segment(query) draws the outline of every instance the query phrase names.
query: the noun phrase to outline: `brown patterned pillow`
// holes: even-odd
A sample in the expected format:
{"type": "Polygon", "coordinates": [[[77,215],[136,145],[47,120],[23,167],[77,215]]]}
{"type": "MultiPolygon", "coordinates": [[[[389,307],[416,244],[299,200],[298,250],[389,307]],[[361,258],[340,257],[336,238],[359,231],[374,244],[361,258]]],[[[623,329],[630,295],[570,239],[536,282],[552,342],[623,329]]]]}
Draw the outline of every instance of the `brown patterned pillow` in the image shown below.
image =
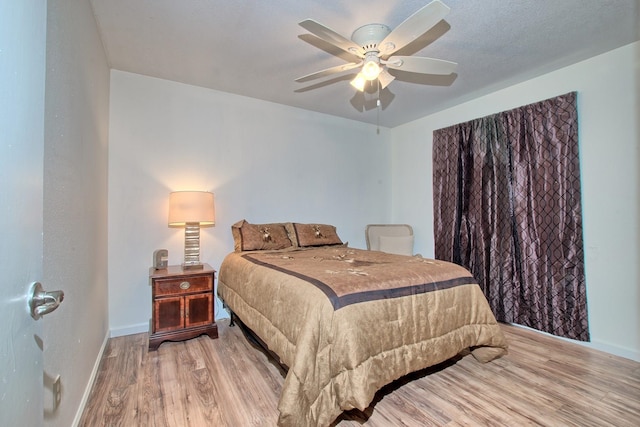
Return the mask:
{"type": "Polygon", "coordinates": [[[293,228],[293,233],[290,233],[291,240],[295,246],[303,247],[312,246],[319,246],[343,244],[337,233],[335,226],[323,224],[306,224],[294,223],[290,226],[293,228]]]}
{"type": "Polygon", "coordinates": [[[232,233],[234,240],[234,249],[236,252],[253,250],[270,250],[290,248],[293,242],[289,239],[287,231],[283,223],[259,224],[249,224],[246,220],[242,220],[232,225],[232,233]]]}

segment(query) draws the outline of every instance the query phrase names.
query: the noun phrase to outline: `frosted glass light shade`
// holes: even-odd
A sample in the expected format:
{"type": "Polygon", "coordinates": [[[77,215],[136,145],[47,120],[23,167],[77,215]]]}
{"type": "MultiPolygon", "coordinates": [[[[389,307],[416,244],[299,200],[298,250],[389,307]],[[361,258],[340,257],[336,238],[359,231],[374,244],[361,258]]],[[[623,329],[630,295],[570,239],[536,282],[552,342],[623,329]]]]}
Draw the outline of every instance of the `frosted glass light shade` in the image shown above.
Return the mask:
{"type": "Polygon", "coordinates": [[[198,191],[179,191],[170,193],[168,223],[169,227],[183,227],[191,223],[196,223],[202,226],[215,225],[215,215],[214,196],[212,192],[198,191]]]}
{"type": "Polygon", "coordinates": [[[362,74],[365,79],[370,81],[376,79],[380,73],[381,69],[379,65],[376,61],[372,60],[367,60],[364,65],[362,69],[362,74]]]}
{"type": "Polygon", "coordinates": [[[389,73],[386,69],[383,69],[380,73],[378,77],[380,84],[381,89],[385,89],[395,78],[394,76],[389,73]]]}
{"type": "Polygon", "coordinates": [[[356,77],[350,82],[351,85],[359,91],[364,91],[366,80],[362,74],[363,73],[358,73],[356,77]]]}

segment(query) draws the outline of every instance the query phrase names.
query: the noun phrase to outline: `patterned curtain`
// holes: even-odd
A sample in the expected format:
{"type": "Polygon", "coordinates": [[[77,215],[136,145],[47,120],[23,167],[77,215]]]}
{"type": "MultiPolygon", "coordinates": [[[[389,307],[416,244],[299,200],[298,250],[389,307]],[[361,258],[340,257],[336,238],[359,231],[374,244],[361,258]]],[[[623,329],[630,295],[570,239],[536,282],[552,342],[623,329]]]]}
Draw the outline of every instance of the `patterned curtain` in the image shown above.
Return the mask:
{"type": "Polygon", "coordinates": [[[585,341],[589,340],[584,267],[577,126],[576,92],[574,92],[523,107],[434,131],[433,145],[435,258],[452,261],[469,269],[477,279],[499,321],[519,324],[560,336],[585,341]]]}

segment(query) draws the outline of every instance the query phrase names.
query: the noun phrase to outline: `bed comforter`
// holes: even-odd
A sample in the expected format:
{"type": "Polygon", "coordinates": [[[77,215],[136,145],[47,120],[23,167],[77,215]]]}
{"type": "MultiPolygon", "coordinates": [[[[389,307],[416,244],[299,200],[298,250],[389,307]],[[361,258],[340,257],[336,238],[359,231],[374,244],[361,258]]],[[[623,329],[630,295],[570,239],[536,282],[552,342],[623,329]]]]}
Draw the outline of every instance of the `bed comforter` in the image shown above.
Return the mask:
{"type": "Polygon", "coordinates": [[[480,288],[466,269],[449,262],[354,249],[342,245],[310,249],[230,253],[220,267],[218,294],[232,311],[289,367],[278,405],[280,426],[327,426],[344,410],[356,408],[364,411],[381,387],[404,375],[442,362],[467,349],[481,362],[489,361],[506,353],[507,344],[480,288]]]}

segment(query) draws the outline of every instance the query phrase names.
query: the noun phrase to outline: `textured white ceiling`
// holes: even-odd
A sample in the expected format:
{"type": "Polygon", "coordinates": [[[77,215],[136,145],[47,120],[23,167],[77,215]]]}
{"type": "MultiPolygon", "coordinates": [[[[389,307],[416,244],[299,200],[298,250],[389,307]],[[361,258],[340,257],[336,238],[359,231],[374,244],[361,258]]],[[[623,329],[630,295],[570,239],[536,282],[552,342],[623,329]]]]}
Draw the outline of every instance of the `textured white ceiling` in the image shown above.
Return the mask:
{"type": "MultiPolygon", "coordinates": [[[[309,34],[297,24],[308,17],[316,20],[348,38],[357,27],[370,23],[382,23],[394,28],[430,0],[131,0],[91,0],[109,61],[112,68],[256,98],[370,123],[376,123],[376,94],[357,93],[348,83],[356,71],[306,83],[296,83],[295,78],[320,70],[345,63],[331,47],[309,34]]],[[[380,125],[393,127],[478,96],[571,64],[640,39],[640,0],[443,0],[451,9],[449,16],[400,53],[450,60],[459,63],[457,73],[451,77],[418,75],[393,71],[397,78],[380,95],[382,106],[379,117],[380,125]]]]}

